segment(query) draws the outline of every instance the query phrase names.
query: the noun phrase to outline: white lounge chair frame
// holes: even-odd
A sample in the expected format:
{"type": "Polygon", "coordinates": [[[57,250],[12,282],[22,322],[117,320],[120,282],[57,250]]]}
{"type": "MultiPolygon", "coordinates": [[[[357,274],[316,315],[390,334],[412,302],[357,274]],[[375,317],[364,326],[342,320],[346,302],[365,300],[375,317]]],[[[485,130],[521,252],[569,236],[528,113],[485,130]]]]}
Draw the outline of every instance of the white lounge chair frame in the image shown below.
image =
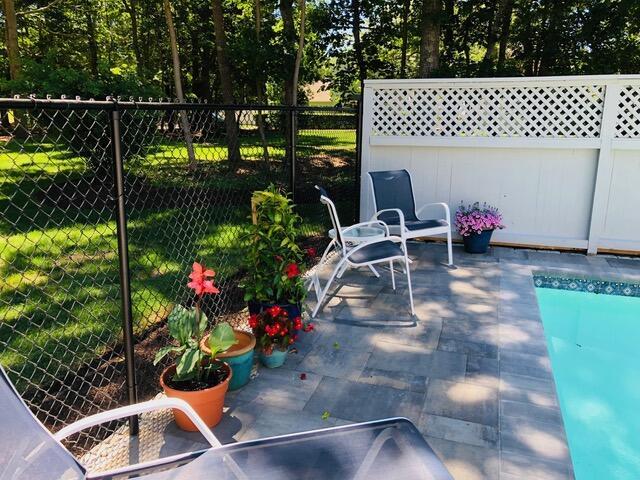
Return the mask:
{"type": "MultiPolygon", "coordinates": [[[[346,269],[350,267],[361,267],[365,266],[371,269],[375,275],[379,276],[372,265],[388,262],[392,280],[392,288],[396,290],[394,270],[394,260],[402,261],[407,278],[410,299],[411,315],[415,314],[406,242],[402,237],[390,234],[388,226],[380,220],[374,219],[370,221],[356,224],[342,229],[334,203],[321,191],[320,201],[328,207],[333,228],[335,232],[335,238],[326,249],[312,277],[309,289],[314,289],[317,299],[317,303],[310,316],[314,319],[323,304],[329,289],[336,277],[340,278],[346,269]],[[385,233],[385,238],[360,243],[352,248],[348,248],[343,236],[354,228],[373,226],[383,227],[385,233]],[[353,260],[353,255],[364,249],[368,249],[389,241],[399,244],[402,254],[383,257],[371,261],[359,262],[353,260]],[[340,258],[323,288],[320,283],[318,272],[325,263],[329,252],[334,247],[340,258]]],[[[403,223],[403,216],[401,211],[397,209],[392,209],[399,214],[403,223]]]]}

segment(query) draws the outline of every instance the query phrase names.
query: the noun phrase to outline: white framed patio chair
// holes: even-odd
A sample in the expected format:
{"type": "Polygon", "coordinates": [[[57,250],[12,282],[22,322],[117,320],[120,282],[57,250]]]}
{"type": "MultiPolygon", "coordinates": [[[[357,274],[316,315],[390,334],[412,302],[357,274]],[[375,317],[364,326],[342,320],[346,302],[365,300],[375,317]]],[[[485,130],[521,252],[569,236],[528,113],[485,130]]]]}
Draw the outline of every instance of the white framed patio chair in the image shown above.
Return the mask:
{"type": "MultiPolygon", "coordinates": [[[[311,317],[315,317],[322,306],[329,290],[336,277],[340,278],[347,268],[369,267],[379,277],[373,266],[379,264],[389,264],[393,289],[396,290],[394,268],[394,261],[402,262],[407,278],[411,315],[415,314],[406,242],[402,237],[390,234],[389,229],[385,222],[375,219],[343,228],[340,223],[335,205],[322,187],[316,186],[320,193],[320,202],[327,206],[333,228],[334,238],[325,251],[312,277],[309,289],[313,289],[316,295],[317,303],[312,312],[311,317]],[[345,239],[355,229],[376,226],[384,232],[383,236],[370,240],[365,240],[353,246],[349,246],[345,239]],[[339,259],[324,286],[321,285],[318,273],[321,267],[327,264],[326,260],[331,249],[335,249],[339,259]]],[[[398,210],[397,212],[402,218],[402,212],[398,210]]]]}
{"type": "Polygon", "coordinates": [[[0,369],[0,480],[122,480],[135,478],[146,480],[291,480],[303,478],[321,478],[331,480],[453,480],[445,467],[413,424],[407,419],[393,418],[222,445],[188,405],[180,399],[154,400],[112,410],[88,417],[52,435],[31,412],[11,383],[4,370],[0,369]],[[212,447],[127,466],[100,473],[88,471],[63,445],[60,440],[87,427],[111,420],[149,411],[158,408],[178,408],[188,415],[209,442],[212,447]]]}
{"type": "Polygon", "coordinates": [[[432,235],[445,234],[447,239],[448,265],[453,265],[451,222],[450,210],[447,204],[441,202],[424,204],[417,211],[411,176],[406,169],[390,171],[369,171],[368,175],[372,192],[374,209],[376,213],[373,218],[382,220],[388,225],[391,232],[400,236],[405,240],[432,235]],[[422,218],[424,210],[439,208],[444,212],[444,218],[426,219],[422,218]],[[397,214],[396,210],[400,210],[402,215],[397,214]]]}

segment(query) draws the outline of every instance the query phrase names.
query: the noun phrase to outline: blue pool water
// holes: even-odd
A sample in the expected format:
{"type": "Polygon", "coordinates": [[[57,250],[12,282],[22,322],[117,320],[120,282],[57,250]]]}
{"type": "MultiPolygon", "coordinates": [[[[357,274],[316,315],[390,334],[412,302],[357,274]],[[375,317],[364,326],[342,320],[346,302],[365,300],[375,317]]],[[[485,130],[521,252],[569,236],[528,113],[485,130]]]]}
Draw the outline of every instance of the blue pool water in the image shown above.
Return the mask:
{"type": "Polygon", "coordinates": [[[640,298],[541,288],[536,290],[570,450],[577,480],[640,479],[640,298]]]}

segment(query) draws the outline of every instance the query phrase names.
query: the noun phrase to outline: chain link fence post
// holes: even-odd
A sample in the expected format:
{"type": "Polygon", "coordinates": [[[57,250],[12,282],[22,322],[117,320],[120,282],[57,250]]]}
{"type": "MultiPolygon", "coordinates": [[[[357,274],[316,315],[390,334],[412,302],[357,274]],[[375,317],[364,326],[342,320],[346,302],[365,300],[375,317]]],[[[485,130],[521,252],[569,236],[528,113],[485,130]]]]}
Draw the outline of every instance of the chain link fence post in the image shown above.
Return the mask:
{"type": "MultiPolygon", "coordinates": [[[[110,113],[110,117],[112,141],[112,150],[114,166],[114,176],[116,219],[116,228],[118,247],[120,289],[124,352],[126,367],[127,398],[129,404],[137,403],[137,394],[134,359],[134,342],[131,297],[131,291],[128,249],[127,220],[125,205],[124,170],[122,157],[120,123],[120,113],[115,103],[114,108],[110,113]]],[[[138,416],[131,416],[129,420],[129,435],[138,435],[138,416]]]]}
{"type": "Polygon", "coordinates": [[[296,202],[296,138],[297,134],[296,132],[297,128],[296,121],[296,108],[292,106],[289,111],[290,139],[289,137],[290,149],[290,186],[291,196],[294,203],[296,202]]]}

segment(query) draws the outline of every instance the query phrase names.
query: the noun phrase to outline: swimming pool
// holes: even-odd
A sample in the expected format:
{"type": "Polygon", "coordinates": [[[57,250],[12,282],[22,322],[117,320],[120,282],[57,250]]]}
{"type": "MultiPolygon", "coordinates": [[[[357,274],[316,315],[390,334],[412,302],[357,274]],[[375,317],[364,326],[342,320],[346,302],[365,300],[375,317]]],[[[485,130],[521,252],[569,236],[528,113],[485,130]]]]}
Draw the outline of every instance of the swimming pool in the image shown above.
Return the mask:
{"type": "Polygon", "coordinates": [[[640,479],[640,298],[547,288],[536,288],[554,377],[575,473],[577,480],[640,479]]]}

